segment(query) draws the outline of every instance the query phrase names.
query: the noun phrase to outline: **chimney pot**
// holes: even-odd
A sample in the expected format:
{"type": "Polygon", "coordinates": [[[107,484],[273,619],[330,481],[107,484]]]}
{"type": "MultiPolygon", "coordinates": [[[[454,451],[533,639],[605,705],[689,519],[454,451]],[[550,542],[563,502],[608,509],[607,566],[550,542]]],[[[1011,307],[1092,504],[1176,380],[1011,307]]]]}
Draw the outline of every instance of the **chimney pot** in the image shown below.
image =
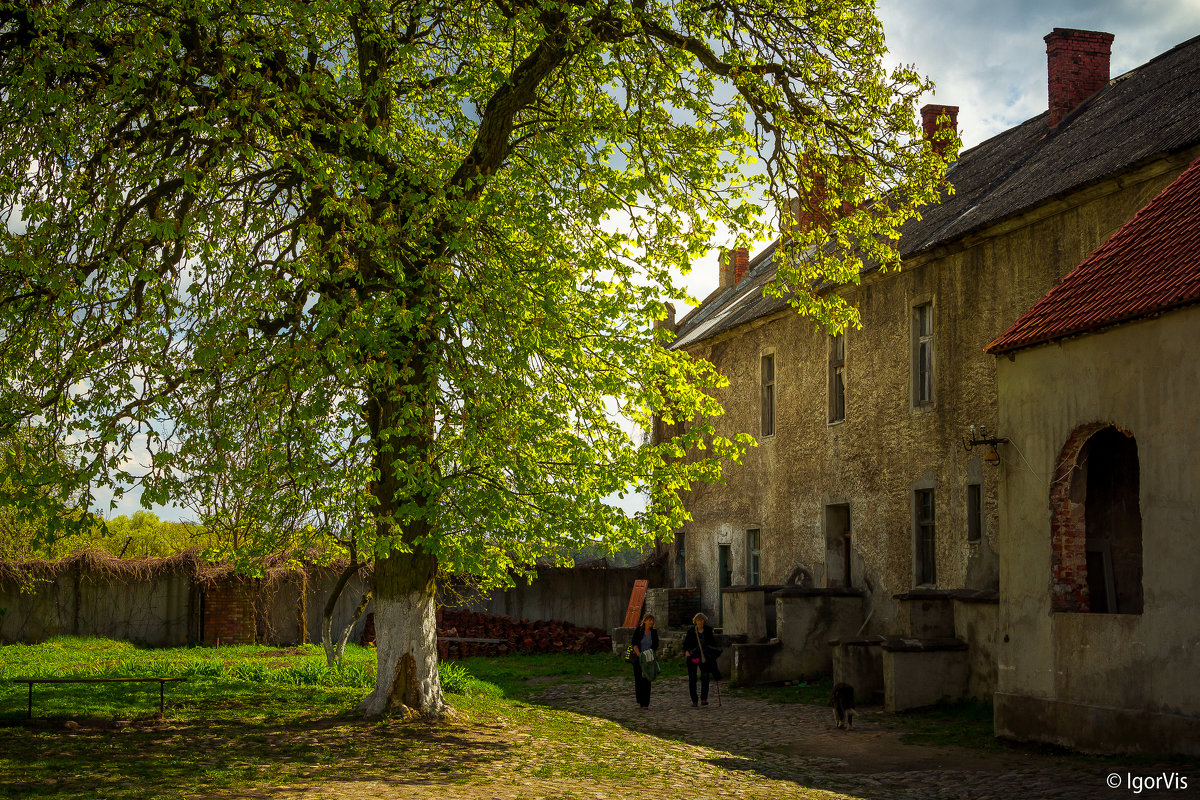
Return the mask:
{"type": "Polygon", "coordinates": [[[922,119],[923,133],[925,140],[930,142],[937,153],[942,156],[949,142],[936,136],[941,130],[947,130],[957,137],[957,117],[959,110],[958,106],[927,104],[920,109],[922,119]],[[938,125],[938,119],[943,116],[948,117],[948,124],[938,125]]]}
{"type": "Polygon", "coordinates": [[[1055,128],[1084,101],[1109,82],[1111,44],[1115,35],[1105,32],[1056,28],[1044,38],[1047,48],[1049,110],[1049,126],[1055,128]]]}

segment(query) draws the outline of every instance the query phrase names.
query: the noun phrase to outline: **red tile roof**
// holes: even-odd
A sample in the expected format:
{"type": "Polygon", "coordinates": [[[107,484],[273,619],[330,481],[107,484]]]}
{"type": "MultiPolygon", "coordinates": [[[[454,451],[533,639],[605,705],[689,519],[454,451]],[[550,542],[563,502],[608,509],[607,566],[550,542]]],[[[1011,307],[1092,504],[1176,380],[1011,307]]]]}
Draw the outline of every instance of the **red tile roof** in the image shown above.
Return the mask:
{"type": "Polygon", "coordinates": [[[1054,287],[1004,333],[986,348],[988,353],[1001,354],[1155,314],[1187,304],[1200,302],[1200,159],[1196,160],[1174,181],[1054,287]]]}

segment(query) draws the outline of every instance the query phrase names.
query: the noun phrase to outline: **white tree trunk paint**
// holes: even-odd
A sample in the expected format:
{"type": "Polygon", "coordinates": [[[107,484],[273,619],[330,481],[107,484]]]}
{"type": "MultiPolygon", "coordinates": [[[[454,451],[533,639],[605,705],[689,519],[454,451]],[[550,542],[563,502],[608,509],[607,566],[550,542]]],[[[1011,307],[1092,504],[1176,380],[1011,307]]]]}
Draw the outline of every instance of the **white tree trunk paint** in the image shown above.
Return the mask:
{"type": "Polygon", "coordinates": [[[443,716],[450,711],[443,694],[438,669],[434,597],[422,591],[414,591],[397,598],[375,597],[374,615],[377,653],[377,682],[375,690],[360,703],[356,710],[369,717],[377,717],[387,712],[435,717],[443,716]],[[415,665],[415,675],[405,663],[415,665]],[[397,685],[398,679],[409,685],[397,685]]]}

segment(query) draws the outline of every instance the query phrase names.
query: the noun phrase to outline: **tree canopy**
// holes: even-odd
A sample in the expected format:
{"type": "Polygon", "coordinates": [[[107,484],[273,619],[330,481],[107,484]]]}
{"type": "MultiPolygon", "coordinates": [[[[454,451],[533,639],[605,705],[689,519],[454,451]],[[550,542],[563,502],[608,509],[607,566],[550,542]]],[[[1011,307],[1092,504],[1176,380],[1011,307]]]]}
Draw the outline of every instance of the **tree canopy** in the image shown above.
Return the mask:
{"type": "Polygon", "coordinates": [[[838,218],[831,228],[798,229],[779,279],[801,308],[837,325],[854,315],[814,289],[814,279],[852,280],[863,256],[888,263],[897,225],[934,197],[943,165],[915,130],[915,100],[927,86],[910,71],[883,72],[883,35],[870,3],[857,0],[467,0],[145,0],[0,2],[0,208],[8,217],[0,241],[0,399],[7,425],[31,420],[78,452],[54,477],[71,490],[140,483],[147,501],[234,490],[244,511],[271,526],[304,508],[336,516],[378,555],[375,597],[381,684],[364,710],[405,707],[436,714],[443,702],[430,668],[432,587],[438,569],[497,577],[538,557],[598,541],[622,545],[668,535],[685,519],[676,489],[719,477],[722,460],[737,458],[750,438],[722,439],[706,421],[721,411],[704,390],[722,381],[709,365],[663,347],[664,299],[681,295],[673,278],[711,248],[719,225],[745,243],[776,226],[759,204],[798,197],[838,218]],[[690,424],[673,440],[638,444],[622,427],[622,417],[647,427],[655,416],[690,424]],[[647,513],[625,513],[606,498],[638,490],[652,495],[647,513]],[[813,259],[826,238],[845,244],[813,259]],[[703,447],[707,458],[678,458],[703,447]]]}

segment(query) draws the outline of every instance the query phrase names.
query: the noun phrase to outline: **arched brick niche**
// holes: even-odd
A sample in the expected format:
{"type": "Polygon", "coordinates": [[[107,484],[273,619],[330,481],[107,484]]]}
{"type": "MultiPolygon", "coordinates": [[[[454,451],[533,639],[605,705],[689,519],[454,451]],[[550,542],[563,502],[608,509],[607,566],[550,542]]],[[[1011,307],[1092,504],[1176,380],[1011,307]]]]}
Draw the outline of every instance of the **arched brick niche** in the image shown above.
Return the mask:
{"type": "Polygon", "coordinates": [[[1052,552],[1051,577],[1051,609],[1056,612],[1141,613],[1143,605],[1142,578],[1142,540],[1140,506],[1140,473],[1136,441],[1132,434],[1106,422],[1096,422],[1078,427],[1065,442],[1057,461],[1050,493],[1052,552]]]}

